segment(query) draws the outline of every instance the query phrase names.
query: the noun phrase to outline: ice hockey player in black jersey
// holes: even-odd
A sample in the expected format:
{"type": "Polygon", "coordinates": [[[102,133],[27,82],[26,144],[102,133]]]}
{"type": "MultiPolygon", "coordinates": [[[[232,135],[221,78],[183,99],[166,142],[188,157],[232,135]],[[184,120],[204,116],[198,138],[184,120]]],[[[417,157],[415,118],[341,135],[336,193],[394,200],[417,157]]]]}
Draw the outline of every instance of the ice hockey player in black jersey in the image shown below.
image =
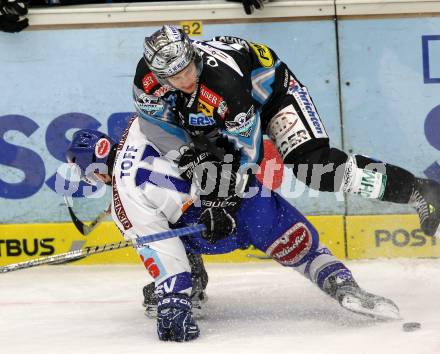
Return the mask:
{"type": "Polygon", "coordinates": [[[144,40],[144,58],[139,62],[134,83],[135,99],[138,110],[142,113],[142,94],[148,93],[160,97],[164,91],[177,93],[173,98],[176,102],[180,125],[193,136],[203,135],[215,144],[224,148],[229,152],[234,152],[237,160],[236,166],[259,163],[263,155],[262,137],[265,132],[274,143],[285,164],[290,166],[297,178],[313,189],[328,192],[345,192],[376,200],[413,205],[418,213],[422,230],[429,236],[440,236],[440,185],[435,181],[416,177],[405,169],[358,154],[349,154],[330,146],[329,137],[307,89],[269,47],[231,36],[216,37],[211,41],[193,41],[177,28],[170,26],[165,26],[144,40]]]}
{"type": "MultiPolygon", "coordinates": [[[[144,57],[138,62],[133,88],[135,106],[141,118],[169,133],[181,134],[171,126],[182,127],[192,138],[195,147],[181,152],[179,166],[183,172],[181,178],[191,179],[194,168],[215,157],[215,163],[224,156],[223,165],[235,179],[239,188],[226,189],[226,195],[214,194],[219,191],[217,184],[212,196],[207,194],[202,202],[202,211],[198,222],[206,225],[208,230],[205,237],[215,244],[228,239],[240,226],[244,203],[249,209],[251,202],[240,197],[249,185],[254,186],[255,170],[263,156],[262,134],[267,133],[274,143],[285,163],[292,168],[296,176],[310,187],[321,191],[354,193],[367,198],[400,203],[414,203],[420,217],[423,230],[429,235],[438,234],[440,198],[440,187],[436,182],[417,178],[404,169],[359,155],[349,155],[340,150],[330,147],[329,138],[307,90],[269,47],[233,37],[218,37],[211,41],[192,41],[177,27],[165,26],[144,40],[144,57]],[[324,172],[317,176],[315,166],[327,166],[324,172]]],[[[336,268],[316,269],[307,266],[308,257],[327,258],[326,252],[314,251],[297,257],[304,272],[319,270],[320,275],[315,279],[320,288],[347,309],[365,314],[379,314],[397,308],[391,301],[365,292],[357,284],[351,275],[335,276],[336,268]]],[[[285,256],[290,254],[298,247],[295,243],[274,235],[273,243],[263,245],[261,249],[282,265],[293,266],[284,261],[285,256]]],[[[263,215],[265,210],[259,209],[254,217],[263,215]]],[[[280,216],[279,222],[288,222],[280,216]]]]}

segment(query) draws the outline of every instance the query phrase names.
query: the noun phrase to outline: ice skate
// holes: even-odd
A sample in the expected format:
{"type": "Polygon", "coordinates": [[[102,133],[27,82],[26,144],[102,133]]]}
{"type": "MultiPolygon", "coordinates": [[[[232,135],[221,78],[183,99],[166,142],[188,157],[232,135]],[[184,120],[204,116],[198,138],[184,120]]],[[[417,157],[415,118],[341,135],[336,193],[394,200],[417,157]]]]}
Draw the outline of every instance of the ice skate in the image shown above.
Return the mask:
{"type": "Polygon", "coordinates": [[[440,237],[440,184],[432,180],[426,179],[416,178],[415,187],[411,199],[412,202],[419,215],[421,227],[425,234],[431,236],[440,237]]]}
{"type": "MultiPolygon", "coordinates": [[[[192,306],[192,310],[195,318],[202,316],[202,304],[206,302],[208,298],[205,290],[208,283],[208,275],[204,266],[202,257],[200,255],[192,254],[187,254],[191,268],[192,280],[192,290],[191,294],[192,306]]],[[[150,318],[155,318],[157,315],[157,310],[158,296],[155,292],[155,284],[153,282],[144,286],[143,291],[144,300],[142,305],[145,307],[145,315],[150,318]]]]}
{"type": "Polygon", "coordinates": [[[324,290],[332,297],[337,300],[342,307],[352,312],[370,317],[379,320],[396,320],[400,319],[399,309],[394,302],[386,298],[366,292],[358,286],[354,279],[342,279],[335,276],[330,276],[324,285],[324,290]]]}
{"type": "MultiPolygon", "coordinates": [[[[154,282],[151,283],[146,285],[143,289],[144,300],[142,304],[145,308],[145,315],[150,318],[157,318],[157,310],[158,296],[155,292],[155,286],[154,282]]],[[[202,313],[202,304],[207,301],[207,296],[204,290],[201,285],[200,278],[196,278],[198,279],[193,279],[193,286],[191,295],[192,305],[192,311],[195,318],[201,317],[202,313]]]]}

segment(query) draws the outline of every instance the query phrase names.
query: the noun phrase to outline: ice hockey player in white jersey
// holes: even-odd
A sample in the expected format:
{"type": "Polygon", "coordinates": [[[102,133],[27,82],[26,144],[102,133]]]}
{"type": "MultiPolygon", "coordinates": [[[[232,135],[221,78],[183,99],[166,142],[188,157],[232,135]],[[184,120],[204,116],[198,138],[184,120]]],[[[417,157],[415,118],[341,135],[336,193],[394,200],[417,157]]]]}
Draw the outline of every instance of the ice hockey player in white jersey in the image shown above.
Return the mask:
{"type": "Polygon", "coordinates": [[[146,119],[134,116],[118,144],[105,134],[92,130],[81,130],[75,133],[71,144],[66,154],[68,161],[78,166],[84,178],[111,184],[113,193],[112,200],[112,217],[125,238],[136,241],[136,237],[202,222],[208,228],[206,233],[154,242],[137,249],[142,262],[155,281],[156,292],[159,297],[157,312],[157,331],[160,341],[187,341],[197,338],[200,332],[192,313],[191,287],[192,283],[187,253],[200,254],[214,254],[225,253],[252,245],[264,252],[280,264],[300,272],[346,309],[377,318],[394,319],[399,318],[399,309],[391,300],[365,292],[357,284],[350,270],[340,261],[333,256],[328,248],[319,241],[319,234],[310,222],[297,210],[277,193],[266,190],[252,175],[248,184],[249,189],[241,196],[240,204],[233,198],[220,196],[217,187],[226,180],[230,182],[241,179],[234,173],[224,173],[225,161],[221,161],[212,153],[199,154],[183,129],[170,123],[155,125],[146,119]],[[214,166],[215,193],[199,193],[203,186],[200,171],[209,170],[214,166]],[[228,217],[227,211],[218,205],[234,207],[234,203],[238,204],[235,219],[228,217]],[[200,159],[188,164],[185,160],[187,149],[194,151],[200,159]],[[201,203],[200,208],[191,203],[198,193],[201,203]],[[151,129],[156,130],[154,143],[148,139],[151,129]],[[174,143],[175,150],[168,148],[174,143]],[[194,176],[194,183],[189,179],[194,176]]]}

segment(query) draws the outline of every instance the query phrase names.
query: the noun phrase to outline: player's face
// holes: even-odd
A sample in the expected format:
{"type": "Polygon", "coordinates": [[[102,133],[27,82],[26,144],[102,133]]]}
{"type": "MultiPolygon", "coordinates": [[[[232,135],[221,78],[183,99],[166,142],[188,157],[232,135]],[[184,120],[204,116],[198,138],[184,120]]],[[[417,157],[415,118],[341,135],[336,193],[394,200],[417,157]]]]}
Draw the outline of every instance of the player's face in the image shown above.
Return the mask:
{"type": "Polygon", "coordinates": [[[179,90],[189,94],[193,93],[196,89],[197,83],[197,71],[195,63],[191,62],[187,67],[177,74],[167,78],[170,84],[175,88],[179,90]]]}

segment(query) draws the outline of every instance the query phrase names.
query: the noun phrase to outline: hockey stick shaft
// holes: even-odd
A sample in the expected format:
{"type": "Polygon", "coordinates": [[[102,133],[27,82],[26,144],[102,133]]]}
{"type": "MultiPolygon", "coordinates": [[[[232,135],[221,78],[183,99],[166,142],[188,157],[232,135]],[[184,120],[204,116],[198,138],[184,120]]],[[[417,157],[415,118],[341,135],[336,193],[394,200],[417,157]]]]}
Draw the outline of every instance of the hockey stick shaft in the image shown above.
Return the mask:
{"type": "MultiPolygon", "coordinates": [[[[133,241],[122,241],[118,243],[113,243],[96,246],[92,246],[82,249],[56,255],[44,257],[0,267],[0,273],[4,273],[48,264],[57,264],[69,262],[90,256],[90,255],[102,253],[133,246],[133,241]]],[[[135,241],[136,241],[135,247],[141,247],[148,243],[167,239],[177,237],[194,234],[205,231],[206,227],[203,225],[196,225],[167,231],[151,235],[138,237],[135,241]]]]}
{"type": "Polygon", "coordinates": [[[88,225],[83,222],[78,218],[74,212],[71,204],[69,201],[67,196],[64,196],[65,203],[67,206],[69,213],[70,216],[73,223],[77,229],[82,235],[86,236],[94,230],[110,213],[110,204],[107,209],[103,211],[93,220],[88,225]]]}

